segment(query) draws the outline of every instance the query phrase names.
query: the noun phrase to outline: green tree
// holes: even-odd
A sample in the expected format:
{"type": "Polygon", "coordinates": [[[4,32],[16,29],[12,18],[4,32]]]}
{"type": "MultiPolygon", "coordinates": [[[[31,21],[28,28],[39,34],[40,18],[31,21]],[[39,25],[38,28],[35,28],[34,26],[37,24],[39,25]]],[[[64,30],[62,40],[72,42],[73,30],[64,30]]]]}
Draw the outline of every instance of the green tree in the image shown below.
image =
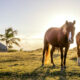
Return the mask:
{"type": "Polygon", "coordinates": [[[0,39],[1,41],[5,41],[7,48],[12,48],[14,43],[16,45],[19,46],[20,46],[19,43],[20,39],[15,37],[16,33],[17,35],[17,30],[13,30],[10,26],[10,28],[6,29],[4,34],[0,34],[0,39]]]}

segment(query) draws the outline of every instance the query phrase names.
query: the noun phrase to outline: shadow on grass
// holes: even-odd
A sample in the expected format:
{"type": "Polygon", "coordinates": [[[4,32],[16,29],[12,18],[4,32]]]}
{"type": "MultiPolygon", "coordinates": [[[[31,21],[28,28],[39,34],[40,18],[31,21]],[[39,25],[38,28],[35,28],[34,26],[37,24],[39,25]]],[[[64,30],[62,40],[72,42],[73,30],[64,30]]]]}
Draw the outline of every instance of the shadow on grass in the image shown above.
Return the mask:
{"type": "Polygon", "coordinates": [[[54,54],[53,57],[55,58],[60,56],[60,54],[58,53],[56,54],[54,54]]]}
{"type": "Polygon", "coordinates": [[[48,77],[52,78],[57,77],[59,77],[59,80],[66,80],[66,71],[65,70],[63,71],[56,71],[50,72],[50,70],[53,70],[53,67],[40,67],[36,69],[31,73],[29,73],[23,74],[23,78],[24,76],[28,79],[35,80],[44,80],[48,77]]]}
{"type": "Polygon", "coordinates": [[[77,57],[74,57],[69,60],[77,61],[77,57]]]}
{"type": "MultiPolygon", "coordinates": [[[[54,69],[51,67],[39,67],[37,68],[33,71],[30,73],[29,72],[21,74],[9,72],[3,73],[4,72],[0,72],[0,78],[7,77],[11,78],[12,77],[16,78],[14,79],[17,80],[18,77],[19,79],[20,80],[46,80],[47,77],[55,79],[55,77],[56,77],[60,78],[57,80],[68,80],[70,76],[71,77],[75,76],[80,77],[80,73],[75,72],[71,71],[72,72],[66,72],[66,70],[61,71],[54,69]]],[[[8,80],[7,78],[6,80],[8,80]]],[[[12,78],[12,80],[13,80],[13,79],[12,78]]]]}
{"type": "Polygon", "coordinates": [[[4,61],[0,61],[0,63],[9,62],[14,62],[19,60],[2,60],[4,61]]]}
{"type": "Polygon", "coordinates": [[[74,72],[66,72],[66,70],[61,71],[63,70],[57,71],[51,67],[40,67],[36,69],[31,73],[27,73],[23,74],[23,77],[26,77],[27,79],[34,80],[44,80],[48,77],[55,79],[55,77],[59,77],[59,80],[68,80],[69,77],[76,76],[80,77],[80,73],[74,72]],[[49,70],[54,70],[52,72],[49,70]]]}

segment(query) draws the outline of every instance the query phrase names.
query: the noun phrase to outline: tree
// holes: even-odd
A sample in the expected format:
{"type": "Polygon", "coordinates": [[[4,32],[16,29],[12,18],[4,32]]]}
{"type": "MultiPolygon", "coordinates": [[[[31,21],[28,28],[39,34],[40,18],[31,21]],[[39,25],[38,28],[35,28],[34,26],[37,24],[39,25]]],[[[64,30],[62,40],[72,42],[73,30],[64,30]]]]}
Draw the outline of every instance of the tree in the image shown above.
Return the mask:
{"type": "Polygon", "coordinates": [[[16,45],[19,46],[20,46],[18,42],[19,40],[20,42],[20,39],[15,37],[16,33],[17,35],[17,30],[13,30],[10,26],[10,28],[6,29],[4,34],[0,34],[0,39],[1,41],[5,41],[7,48],[12,48],[14,43],[16,45]]]}

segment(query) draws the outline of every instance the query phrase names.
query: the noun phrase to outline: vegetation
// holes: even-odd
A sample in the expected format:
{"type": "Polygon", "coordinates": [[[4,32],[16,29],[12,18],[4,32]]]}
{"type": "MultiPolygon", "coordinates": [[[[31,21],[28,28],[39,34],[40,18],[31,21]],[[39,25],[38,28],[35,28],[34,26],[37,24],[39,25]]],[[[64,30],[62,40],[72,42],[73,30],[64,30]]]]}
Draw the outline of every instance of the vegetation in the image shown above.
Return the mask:
{"type": "Polygon", "coordinates": [[[76,50],[72,49],[73,50],[69,50],[67,57],[67,69],[63,71],[61,71],[60,64],[60,53],[57,52],[59,51],[55,51],[54,56],[54,61],[56,65],[56,68],[53,68],[51,64],[46,65],[43,67],[41,67],[42,54],[42,50],[38,50],[29,52],[30,51],[26,52],[12,52],[0,53],[0,80],[80,80],[80,68],[77,64],[77,54],[76,50]]]}
{"type": "Polygon", "coordinates": [[[7,48],[12,48],[14,43],[15,44],[18,46],[19,46],[18,40],[19,42],[20,40],[20,39],[15,37],[15,36],[17,33],[17,31],[12,29],[13,28],[9,28],[7,29],[6,29],[4,34],[0,34],[0,39],[1,41],[5,41],[7,48]]]}

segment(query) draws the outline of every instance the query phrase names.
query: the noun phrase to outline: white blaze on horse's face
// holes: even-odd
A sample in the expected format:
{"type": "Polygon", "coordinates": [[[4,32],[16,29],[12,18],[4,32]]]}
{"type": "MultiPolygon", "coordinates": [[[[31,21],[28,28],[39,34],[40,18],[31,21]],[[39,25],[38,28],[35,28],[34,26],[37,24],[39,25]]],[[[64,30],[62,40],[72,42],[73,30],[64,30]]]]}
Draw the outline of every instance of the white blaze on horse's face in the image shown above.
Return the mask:
{"type": "Polygon", "coordinates": [[[77,58],[78,66],[80,66],[80,57],[77,58]]]}
{"type": "Polygon", "coordinates": [[[68,41],[73,41],[71,40],[72,34],[70,31],[69,34],[68,41]]]}

